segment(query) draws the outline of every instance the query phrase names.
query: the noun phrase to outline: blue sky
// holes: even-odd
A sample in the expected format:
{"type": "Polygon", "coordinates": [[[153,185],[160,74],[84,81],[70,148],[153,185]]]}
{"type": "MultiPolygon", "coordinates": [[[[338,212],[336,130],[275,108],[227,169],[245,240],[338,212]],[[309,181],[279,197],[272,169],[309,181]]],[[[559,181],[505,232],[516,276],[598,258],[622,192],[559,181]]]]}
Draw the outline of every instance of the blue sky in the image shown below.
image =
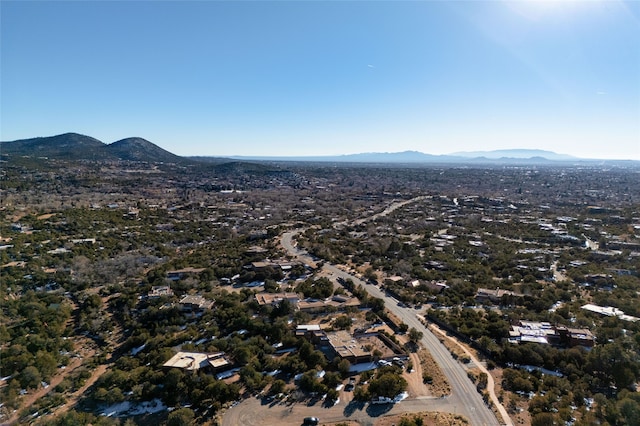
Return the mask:
{"type": "Polygon", "coordinates": [[[370,2],[364,1],[273,2],[163,1],[1,1],[1,26],[1,137],[4,141],[76,131],[109,143],[130,136],[141,136],[178,155],[323,155],[414,150],[432,154],[514,148],[537,148],[589,158],[640,159],[640,2],[567,0],[370,2]]]}

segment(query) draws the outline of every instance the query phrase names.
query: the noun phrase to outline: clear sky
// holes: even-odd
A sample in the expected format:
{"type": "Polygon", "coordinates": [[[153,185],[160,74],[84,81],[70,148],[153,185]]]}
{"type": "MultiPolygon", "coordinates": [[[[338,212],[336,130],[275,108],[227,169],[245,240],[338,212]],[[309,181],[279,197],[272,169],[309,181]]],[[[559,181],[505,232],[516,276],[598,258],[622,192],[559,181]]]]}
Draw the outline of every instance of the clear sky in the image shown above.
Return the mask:
{"type": "Polygon", "coordinates": [[[537,148],[588,158],[640,159],[640,2],[611,0],[415,1],[224,2],[220,1],[4,1],[0,2],[1,93],[0,136],[3,141],[72,132],[84,133],[107,143],[137,135],[179,155],[323,155],[414,150],[432,154],[514,148],[537,148]]]}

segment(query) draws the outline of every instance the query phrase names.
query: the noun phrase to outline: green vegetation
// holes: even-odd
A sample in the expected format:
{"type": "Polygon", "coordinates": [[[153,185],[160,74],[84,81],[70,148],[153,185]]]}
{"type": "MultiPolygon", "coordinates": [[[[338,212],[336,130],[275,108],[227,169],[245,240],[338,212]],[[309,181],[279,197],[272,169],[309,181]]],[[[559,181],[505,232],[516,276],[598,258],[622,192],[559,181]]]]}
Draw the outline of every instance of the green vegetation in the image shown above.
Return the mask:
{"type": "MultiPolygon", "coordinates": [[[[254,296],[258,292],[295,292],[306,298],[321,300],[337,295],[356,296],[368,310],[364,315],[369,322],[388,320],[383,300],[368,296],[366,286],[376,284],[411,308],[428,309],[428,316],[481,350],[491,364],[502,368],[506,406],[527,401],[534,425],[579,418],[582,424],[634,424],[640,405],[632,386],[640,379],[640,322],[596,315],[580,308],[587,303],[616,307],[629,315],[640,316],[640,281],[636,267],[640,245],[638,231],[640,202],[630,170],[554,168],[458,169],[424,168],[406,169],[246,165],[241,163],[187,167],[176,164],[71,162],[21,158],[2,164],[0,226],[0,337],[3,414],[17,408],[22,416],[48,415],[70,399],[101,364],[109,368],[77,402],[76,410],[57,417],[42,417],[42,424],[117,424],[114,420],[92,414],[112,403],[159,400],[175,410],[157,416],[166,424],[201,423],[245,395],[286,393],[296,386],[305,393],[327,394],[327,401],[337,400],[336,385],[348,377],[349,361],[328,358],[310,339],[295,335],[295,325],[316,321],[325,314],[301,312],[289,301],[261,305],[254,296]],[[594,349],[508,342],[510,326],[521,320],[549,322],[554,325],[588,329],[596,336],[594,349]],[[211,372],[190,372],[162,367],[178,350],[212,353],[224,352],[238,372],[231,380],[218,380],[211,372]],[[288,257],[277,237],[290,229],[304,229],[296,238],[297,245],[322,261],[335,263],[370,282],[365,285],[325,275],[288,257]],[[199,295],[215,304],[211,308],[188,313],[179,303],[186,295],[199,295]],[[63,380],[29,408],[21,401],[56,377],[63,380]],[[499,300],[480,301],[475,298],[479,288],[508,291],[499,300]],[[374,216],[398,200],[414,200],[386,215],[374,216]],[[560,377],[518,367],[516,363],[560,372],[560,377]],[[171,277],[168,272],[195,267],[199,271],[171,277]],[[153,288],[166,288],[171,292],[153,296],[153,288]],[[585,248],[587,239],[598,244],[598,249],[585,248]]],[[[356,386],[354,397],[365,402],[374,396],[395,396],[407,387],[397,368],[386,367],[360,377],[370,383],[356,386]]],[[[332,329],[354,329],[353,310],[332,314],[332,329]]],[[[414,345],[423,338],[421,331],[398,324],[414,345]]],[[[428,372],[422,372],[425,383],[432,379],[428,372]]]]}

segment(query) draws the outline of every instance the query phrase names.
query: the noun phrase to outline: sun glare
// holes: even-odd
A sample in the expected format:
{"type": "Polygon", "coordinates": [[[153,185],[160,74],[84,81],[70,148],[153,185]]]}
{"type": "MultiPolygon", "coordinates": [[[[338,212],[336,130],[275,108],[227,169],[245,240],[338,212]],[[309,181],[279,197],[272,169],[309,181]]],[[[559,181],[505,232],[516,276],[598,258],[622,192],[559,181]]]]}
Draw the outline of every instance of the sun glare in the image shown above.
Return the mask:
{"type": "Polygon", "coordinates": [[[524,17],[530,20],[537,21],[551,15],[569,15],[589,8],[594,5],[601,3],[601,0],[506,0],[504,3],[515,12],[524,17]]]}

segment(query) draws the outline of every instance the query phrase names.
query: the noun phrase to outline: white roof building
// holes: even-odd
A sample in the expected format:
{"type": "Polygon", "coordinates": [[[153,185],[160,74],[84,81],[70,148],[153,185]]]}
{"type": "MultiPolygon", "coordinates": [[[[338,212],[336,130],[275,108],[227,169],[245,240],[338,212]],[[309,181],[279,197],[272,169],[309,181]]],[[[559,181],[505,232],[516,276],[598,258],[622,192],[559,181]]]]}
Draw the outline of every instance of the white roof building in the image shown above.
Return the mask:
{"type": "Polygon", "coordinates": [[[623,320],[633,322],[640,320],[640,318],[634,317],[629,315],[625,315],[623,311],[617,308],[609,306],[603,307],[598,305],[592,304],[586,304],[582,306],[582,309],[592,312],[607,316],[615,316],[623,320]]]}

